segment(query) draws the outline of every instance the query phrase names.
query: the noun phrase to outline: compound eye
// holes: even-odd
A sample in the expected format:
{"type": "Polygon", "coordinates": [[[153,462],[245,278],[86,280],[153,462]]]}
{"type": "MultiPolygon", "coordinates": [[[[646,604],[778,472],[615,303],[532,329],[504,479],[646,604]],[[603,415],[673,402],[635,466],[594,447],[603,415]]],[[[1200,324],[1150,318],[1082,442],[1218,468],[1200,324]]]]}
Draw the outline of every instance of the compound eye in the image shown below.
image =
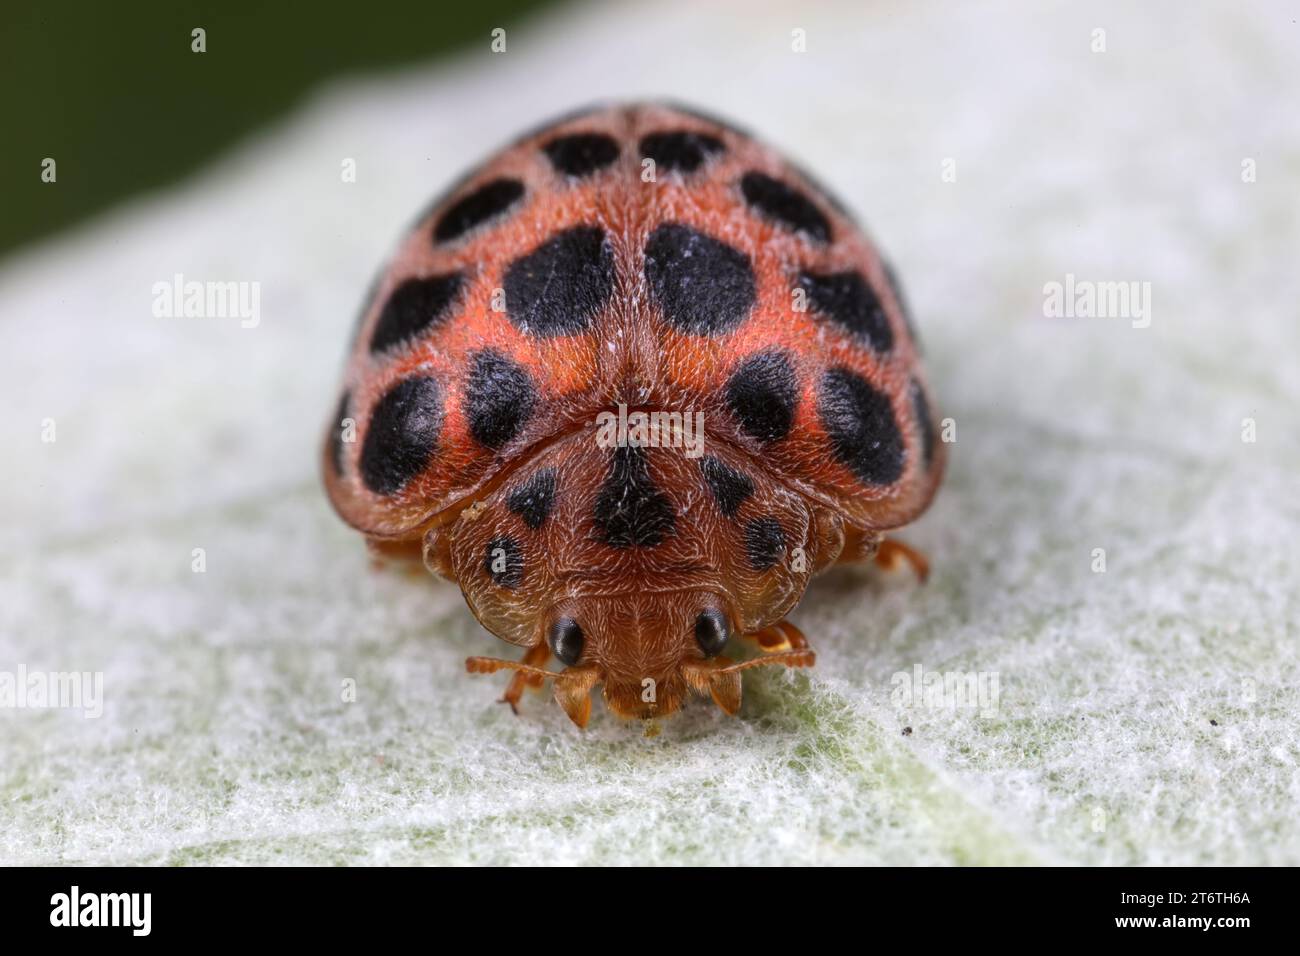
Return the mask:
{"type": "Polygon", "coordinates": [[[584,635],[579,625],[574,619],[566,617],[558,619],[552,626],[548,634],[548,645],[557,659],[569,666],[575,666],[581,656],[584,644],[584,635]]]}
{"type": "Polygon", "coordinates": [[[729,628],[726,617],[719,610],[711,609],[700,612],[695,623],[695,637],[706,657],[712,658],[721,652],[729,637],[729,628]]]}

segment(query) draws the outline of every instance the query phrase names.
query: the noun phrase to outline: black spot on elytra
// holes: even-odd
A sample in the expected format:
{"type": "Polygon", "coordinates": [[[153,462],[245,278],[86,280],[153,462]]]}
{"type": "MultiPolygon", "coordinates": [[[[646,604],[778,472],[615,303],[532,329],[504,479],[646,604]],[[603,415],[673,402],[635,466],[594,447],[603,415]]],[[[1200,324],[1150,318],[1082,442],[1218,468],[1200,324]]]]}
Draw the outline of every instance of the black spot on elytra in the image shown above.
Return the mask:
{"type": "Polygon", "coordinates": [[[516,436],[531,415],[537,399],[535,386],[527,371],[515,361],[493,349],[485,349],[474,354],[465,390],[465,411],[471,434],[482,445],[490,449],[498,449],[516,436]]]}
{"type": "Polygon", "coordinates": [[[506,270],[504,284],[507,312],[510,321],[519,329],[544,337],[575,334],[586,329],[595,315],[604,307],[612,292],[614,281],[614,256],[603,230],[593,226],[579,226],[560,233],[512,263],[506,270]]]}
{"type": "Polygon", "coordinates": [[[884,274],[902,316],[909,335],[916,348],[920,351],[921,345],[914,322],[899,279],[891,264],[884,263],[884,274]]]}
{"type": "Polygon", "coordinates": [[[555,169],[567,177],[584,177],[609,166],[618,158],[620,150],[616,141],[608,135],[594,133],[577,133],[558,137],[545,144],[542,149],[555,169]]]}
{"type": "Polygon", "coordinates": [[[635,446],[623,446],[614,449],[608,474],[596,498],[594,516],[599,539],[616,549],[635,546],[654,547],[675,528],[675,514],[671,501],[656,488],[649,474],[647,457],[643,449],[635,446]]]}
{"type": "Polygon", "coordinates": [[[464,275],[457,272],[433,277],[408,279],[396,288],[385,303],[374,328],[369,347],[372,353],[379,352],[395,344],[408,341],[445,322],[464,285],[464,275]]]}
{"type": "Polygon", "coordinates": [[[446,242],[457,238],[479,225],[505,212],[523,196],[525,191],[523,183],[516,179],[500,178],[488,182],[455,203],[443,213],[434,227],[433,235],[436,242],[446,242]]]}
{"type": "Polygon", "coordinates": [[[343,440],[343,420],[347,418],[350,401],[350,392],[345,391],[341,397],[332,423],[331,434],[331,458],[336,474],[342,475],[344,464],[345,444],[343,440]]]}
{"type": "Polygon", "coordinates": [[[509,493],[506,502],[508,508],[522,519],[527,527],[535,531],[545,522],[554,507],[556,486],[556,471],[552,468],[544,468],[537,471],[524,482],[509,493]]]}
{"type": "Polygon", "coordinates": [[[780,351],[768,351],[756,354],[745,360],[730,377],[726,386],[726,398],[744,433],[762,442],[771,442],[784,438],[792,426],[797,398],[797,382],[793,368],[787,355],[780,351]]]}
{"type": "Polygon", "coordinates": [[[492,539],[486,547],[484,566],[486,572],[497,586],[513,589],[523,582],[524,562],[522,550],[518,542],[513,537],[503,536],[492,539]]]}
{"type": "Polygon", "coordinates": [[[747,318],[756,298],[756,281],[749,257],[737,249],[682,224],[665,223],[655,229],[646,243],[644,271],[652,296],[667,320],[682,331],[700,335],[729,331],[747,318]]]}
{"type": "Polygon", "coordinates": [[[436,450],[444,419],[442,390],[436,380],[427,376],[417,376],[401,380],[381,398],[372,411],[360,458],[360,469],[363,482],[375,494],[392,495],[427,467],[436,450]]]}
{"type": "Polygon", "coordinates": [[[825,183],[802,166],[792,165],[792,167],[820,197],[826,201],[835,211],[850,221],[855,221],[855,217],[847,205],[838,194],[826,187],[825,183]]]}
{"type": "Polygon", "coordinates": [[[756,570],[763,571],[772,567],[780,560],[785,548],[784,534],[778,521],[770,516],[750,520],[745,527],[745,540],[746,554],[750,564],[756,570]]]}
{"type": "Polygon", "coordinates": [[[920,430],[924,464],[927,469],[932,462],[934,451],[935,434],[928,397],[924,388],[918,380],[913,379],[911,389],[914,415],[918,422],[920,430]]]}
{"type": "Polygon", "coordinates": [[[904,460],[904,444],[889,398],[857,374],[845,368],[831,368],[821,378],[818,401],[818,414],[829,437],[833,455],[866,484],[890,485],[902,475],[904,460]]]}
{"type": "Polygon", "coordinates": [[[678,171],[684,173],[692,173],[711,157],[724,151],[724,143],[717,137],[704,133],[690,131],[653,132],[640,139],[639,148],[642,157],[652,159],[658,171],[678,171]]]}
{"type": "Polygon", "coordinates": [[[831,236],[830,223],[817,206],[803,194],[781,181],[752,170],[741,178],[741,190],[748,204],[765,216],[794,231],[801,231],[819,242],[828,242],[831,236]]]}
{"type": "Polygon", "coordinates": [[[754,492],[754,485],[750,478],[743,473],[734,469],[716,457],[706,456],[700,460],[700,466],[704,477],[723,514],[728,517],[734,517],[740,507],[754,492]]]}
{"type": "Polygon", "coordinates": [[[799,284],[806,292],[814,310],[844,328],[879,352],[889,351],[893,344],[893,334],[882,305],[866,279],[858,271],[849,271],[826,274],[805,272],[800,275],[799,284]]]}

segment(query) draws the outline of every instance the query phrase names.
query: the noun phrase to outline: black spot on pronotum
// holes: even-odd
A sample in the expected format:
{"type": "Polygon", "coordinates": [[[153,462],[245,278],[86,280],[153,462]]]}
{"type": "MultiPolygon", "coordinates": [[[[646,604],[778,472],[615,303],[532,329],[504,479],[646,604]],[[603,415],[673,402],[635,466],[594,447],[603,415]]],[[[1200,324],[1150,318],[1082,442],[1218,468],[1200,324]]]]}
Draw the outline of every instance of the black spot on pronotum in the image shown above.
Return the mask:
{"type": "Polygon", "coordinates": [[[401,380],[381,398],[372,410],[360,457],[360,471],[363,482],[374,494],[391,495],[426,468],[435,453],[444,419],[442,390],[437,381],[429,376],[417,376],[401,380]]]}
{"type": "Polygon", "coordinates": [[[721,333],[734,328],[747,318],[756,298],[756,280],[749,257],[739,250],[687,226],[675,223],[665,223],[656,228],[646,243],[644,271],[652,296],[668,321],[682,331],[700,335],[721,333]]]}
{"type": "Polygon", "coordinates": [[[372,334],[369,348],[373,354],[396,344],[409,341],[423,333],[444,323],[464,284],[463,274],[457,272],[425,278],[408,279],[396,288],[385,303],[372,334]]]}
{"type": "Polygon", "coordinates": [[[494,349],[485,349],[474,354],[465,390],[465,411],[472,437],[488,449],[500,448],[516,436],[531,415],[537,399],[534,383],[526,370],[515,361],[494,349]]]}
{"type": "Polygon", "coordinates": [[[830,222],[816,205],[802,193],[783,182],[758,172],[751,171],[743,176],[740,183],[742,192],[748,204],[763,215],[793,231],[800,231],[820,242],[828,242],[831,236],[830,222]]]}
{"type": "Polygon", "coordinates": [[[918,380],[913,379],[911,389],[914,415],[918,422],[924,465],[928,469],[933,459],[934,450],[935,434],[928,397],[924,388],[918,380]]]}
{"type": "Polygon", "coordinates": [[[350,392],[346,391],[341,396],[331,427],[330,438],[331,458],[335,473],[339,475],[343,474],[345,447],[343,436],[343,420],[348,417],[350,398],[350,392]]]}
{"type": "Polygon", "coordinates": [[[527,527],[533,530],[539,529],[549,516],[554,506],[556,487],[556,470],[552,468],[544,468],[538,470],[524,482],[510,492],[506,500],[507,507],[521,518],[527,527]]]}
{"type": "Polygon", "coordinates": [[[734,469],[714,456],[706,456],[700,459],[700,466],[704,477],[723,514],[728,517],[734,517],[740,507],[754,492],[754,485],[750,478],[743,473],[734,469]]]}
{"type": "Polygon", "coordinates": [[[780,560],[785,548],[784,534],[778,521],[770,516],[750,520],[745,527],[745,540],[746,554],[750,564],[756,570],[763,571],[772,567],[780,560]]]}
{"type": "Polygon", "coordinates": [[[652,132],[641,139],[639,149],[642,157],[652,159],[658,171],[676,171],[684,173],[694,172],[712,156],[723,152],[725,147],[720,139],[706,133],[688,131],[652,132]]]}
{"type": "Polygon", "coordinates": [[[505,212],[523,196],[525,191],[523,183],[516,179],[500,178],[488,182],[455,203],[440,216],[434,228],[433,235],[436,242],[446,242],[458,238],[475,227],[505,212]]]}
{"type": "Polygon", "coordinates": [[[726,398],[744,433],[762,442],[776,441],[788,434],[792,425],[797,398],[797,382],[791,362],[784,352],[774,350],[756,354],[745,360],[730,377],[726,386],[726,398]]]}
{"type": "Polygon", "coordinates": [[[800,275],[799,284],[806,292],[814,310],[842,327],[879,352],[889,351],[893,344],[893,334],[883,306],[867,281],[858,271],[849,271],[826,274],[805,272],[800,275]]]}
{"type": "Polygon", "coordinates": [[[885,276],[901,314],[909,336],[919,352],[921,345],[915,325],[899,279],[891,264],[884,262],[883,267],[885,276]]]}
{"type": "Polygon", "coordinates": [[[486,548],[484,567],[494,584],[501,587],[513,589],[523,582],[524,562],[522,550],[518,542],[509,536],[501,536],[490,541],[486,548]]]}
{"type": "Polygon", "coordinates": [[[607,135],[594,133],[578,133],[558,137],[547,142],[542,149],[555,169],[564,175],[577,178],[589,175],[610,165],[618,158],[620,150],[616,141],[607,135]]]}
{"type": "Polygon", "coordinates": [[[597,495],[594,510],[594,517],[599,539],[614,548],[655,547],[675,528],[675,514],[671,501],[657,489],[649,474],[647,457],[643,449],[635,446],[625,446],[614,449],[607,477],[597,495]]]}
{"type": "Polygon", "coordinates": [[[550,649],[557,659],[568,666],[576,666],[580,659],[585,641],[581,626],[571,617],[562,617],[555,622],[548,631],[547,640],[550,649]]]}
{"type": "Polygon", "coordinates": [[[585,330],[610,297],[614,282],[614,256],[603,230],[593,226],[578,226],[560,233],[509,265],[505,273],[504,286],[508,318],[517,328],[539,336],[571,335],[585,330]]]}
{"type": "Polygon", "coordinates": [[[866,484],[890,485],[902,475],[904,462],[904,443],[888,397],[857,374],[846,368],[832,368],[821,377],[818,400],[818,413],[835,457],[866,484]]]}
{"type": "Polygon", "coordinates": [[[707,609],[698,615],[695,622],[694,630],[697,643],[707,658],[711,658],[721,653],[729,638],[729,627],[727,619],[723,613],[716,609],[707,609]]]}

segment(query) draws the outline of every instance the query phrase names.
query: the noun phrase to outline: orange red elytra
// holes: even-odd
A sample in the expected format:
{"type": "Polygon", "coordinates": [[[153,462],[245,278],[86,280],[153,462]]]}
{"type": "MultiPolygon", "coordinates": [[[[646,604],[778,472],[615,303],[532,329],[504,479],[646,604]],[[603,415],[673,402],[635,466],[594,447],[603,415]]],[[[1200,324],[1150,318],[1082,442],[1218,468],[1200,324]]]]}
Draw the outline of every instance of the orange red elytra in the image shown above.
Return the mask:
{"type": "Polygon", "coordinates": [[[473,614],[494,635],[523,649],[522,660],[470,657],[470,672],[515,671],[505,699],[516,706],[526,687],[552,680],[556,699],[579,726],[587,724],[594,687],[619,716],[649,718],[673,713],[692,692],[709,696],[729,714],[741,706],[741,671],[759,665],[809,666],[815,654],[786,616],[798,603],[811,575],[838,562],[907,560],[924,576],[924,559],[883,535],[922,514],[941,480],[945,457],[902,293],[888,264],[837,202],[775,151],[728,125],[682,107],[646,103],[590,108],[527,135],[477,168],[429,211],[402,242],[365,307],[322,456],[326,487],[336,510],[382,555],[413,557],[460,586],[473,614]],[[722,653],[750,640],[757,654],[738,664],[722,653]]]}

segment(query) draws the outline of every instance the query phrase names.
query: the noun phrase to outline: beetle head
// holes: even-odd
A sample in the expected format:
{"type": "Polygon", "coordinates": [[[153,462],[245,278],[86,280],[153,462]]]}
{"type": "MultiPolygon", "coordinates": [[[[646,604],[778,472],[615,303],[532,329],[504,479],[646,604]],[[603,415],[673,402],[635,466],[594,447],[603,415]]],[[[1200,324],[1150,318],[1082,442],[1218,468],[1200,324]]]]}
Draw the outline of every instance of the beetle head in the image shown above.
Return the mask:
{"type": "Polygon", "coordinates": [[[808,666],[814,661],[812,650],[791,650],[736,664],[721,653],[733,633],[733,617],[724,599],[708,591],[680,590],[676,591],[573,597],[552,608],[539,639],[546,641],[553,656],[563,665],[563,670],[553,671],[493,658],[470,658],[466,667],[476,674],[511,668],[553,681],[556,700],[576,724],[585,727],[590,713],[592,690],[601,683],[608,708],[620,717],[649,719],[675,713],[690,692],[710,696],[726,713],[735,714],[741,705],[741,671],[752,667],[773,664],[808,666]]]}

